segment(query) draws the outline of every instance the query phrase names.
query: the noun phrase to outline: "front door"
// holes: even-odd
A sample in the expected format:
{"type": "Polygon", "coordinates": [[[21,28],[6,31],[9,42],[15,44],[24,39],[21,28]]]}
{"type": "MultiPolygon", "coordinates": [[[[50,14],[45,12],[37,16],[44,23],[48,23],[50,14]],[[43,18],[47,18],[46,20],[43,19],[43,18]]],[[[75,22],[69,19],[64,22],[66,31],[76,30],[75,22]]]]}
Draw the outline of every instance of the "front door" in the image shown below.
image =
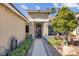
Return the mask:
{"type": "Polygon", "coordinates": [[[36,38],[41,38],[42,36],[42,28],[41,24],[36,24],[36,38]]]}

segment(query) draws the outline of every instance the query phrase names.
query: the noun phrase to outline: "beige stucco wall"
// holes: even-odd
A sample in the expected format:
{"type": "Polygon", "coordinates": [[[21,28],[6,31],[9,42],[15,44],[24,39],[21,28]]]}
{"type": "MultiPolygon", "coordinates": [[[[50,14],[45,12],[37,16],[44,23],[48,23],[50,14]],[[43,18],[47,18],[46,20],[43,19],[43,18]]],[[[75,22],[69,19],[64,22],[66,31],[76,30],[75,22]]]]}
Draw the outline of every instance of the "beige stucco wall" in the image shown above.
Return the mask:
{"type": "Polygon", "coordinates": [[[35,36],[35,23],[34,22],[30,22],[29,25],[29,35],[32,35],[34,40],[35,36]]]}
{"type": "Polygon", "coordinates": [[[42,26],[43,28],[42,27],[43,32],[43,36],[48,36],[48,22],[44,22],[42,26]]]}
{"type": "Polygon", "coordinates": [[[37,12],[39,13],[28,13],[29,15],[28,16],[29,22],[30,20],[29,27],[29,32],[30,30],[29,34],[32,34],[33,38],[35,38],[36,32],[36,23],[39,24],[39,22],[42,26],[41,30],[42,28],[42,36],[43,36],[47,35],[48,37],[48,26],[49,18],[48,20],[49,13],[43,13],[37,12]]]}
{"type": "Polygon", "coordinates": [[[39,22],[48,22],[50,20],[48,18],[49,14],[47,13],[41,13],[37,12],[39,13],[27,13],[29,14],[28,17],[30,21],[39,22]]]}
{"type": "Polygon", "coordinates": [[[10,43],[11,39],[10,38],[11,36],[15,36],[17,39],[18,43],[22,42],[24,40],[25,36],[25,26],[26,22],[22,19],[24,18],[22,18],[15,13],[11,10],[2,4],[0,4],[0,47],[5,47],[7,50],[10,46],[10,43]]]}

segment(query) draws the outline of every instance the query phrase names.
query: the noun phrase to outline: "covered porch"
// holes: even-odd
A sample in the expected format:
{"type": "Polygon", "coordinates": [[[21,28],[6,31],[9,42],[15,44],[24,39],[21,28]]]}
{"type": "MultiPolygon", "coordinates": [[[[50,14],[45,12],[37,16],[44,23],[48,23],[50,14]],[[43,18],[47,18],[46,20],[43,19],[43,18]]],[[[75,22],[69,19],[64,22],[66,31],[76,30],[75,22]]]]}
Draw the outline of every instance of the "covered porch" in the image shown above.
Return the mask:
{"type": "Polygon", "coordinates": [[[29,25],[29,35],[30,33],[33,37],[33,39],[36,38],[42,38],[44,36],[48,36],[48,25],[47,27],[48,23],[46,22],[31,22],[29,25]]]}
{"type": "Polygon", "coordinates": [[[38,38],[43,38],[43,36],[48,36],[48,28],[49,18],[48,20],[49,14],[52,12],[49,10],[27,10],[28,14],[29,24],[29,35],[32,35],[33,39],[38,38]]]}

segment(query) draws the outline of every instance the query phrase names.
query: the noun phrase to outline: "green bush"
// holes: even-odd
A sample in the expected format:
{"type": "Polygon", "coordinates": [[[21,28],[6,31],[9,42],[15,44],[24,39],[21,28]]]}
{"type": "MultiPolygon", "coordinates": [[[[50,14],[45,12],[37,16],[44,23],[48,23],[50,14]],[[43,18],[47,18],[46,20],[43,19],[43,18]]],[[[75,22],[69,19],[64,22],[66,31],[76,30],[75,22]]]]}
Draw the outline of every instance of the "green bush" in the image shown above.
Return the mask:
{"type": "Polygon", "coordinates": [[[61,40],[53,39],[48,39],[49,44],[54,45],[61,45],[62,40],[61,42],[61,40]]]}
{"type": "Polygon", "coordinates": [[[21,44],[17,46],[17,48],[12,51],[8,53],[8,56],[25,56],[28,51],[28,50],[32,43],[32,40],[28,38],[26,38],[21,44]]]}

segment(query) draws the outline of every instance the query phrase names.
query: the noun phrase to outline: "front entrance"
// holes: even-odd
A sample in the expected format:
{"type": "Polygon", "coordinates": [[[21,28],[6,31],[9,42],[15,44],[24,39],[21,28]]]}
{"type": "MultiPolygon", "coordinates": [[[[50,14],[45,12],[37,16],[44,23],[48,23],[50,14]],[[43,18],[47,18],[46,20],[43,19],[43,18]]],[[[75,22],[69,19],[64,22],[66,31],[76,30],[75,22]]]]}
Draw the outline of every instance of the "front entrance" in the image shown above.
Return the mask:
{"type": "Polygon", "coordinates": [[[36,38],[41,38],[42,36],[42,25],[40,24],[36,24],[36,38]]]}

